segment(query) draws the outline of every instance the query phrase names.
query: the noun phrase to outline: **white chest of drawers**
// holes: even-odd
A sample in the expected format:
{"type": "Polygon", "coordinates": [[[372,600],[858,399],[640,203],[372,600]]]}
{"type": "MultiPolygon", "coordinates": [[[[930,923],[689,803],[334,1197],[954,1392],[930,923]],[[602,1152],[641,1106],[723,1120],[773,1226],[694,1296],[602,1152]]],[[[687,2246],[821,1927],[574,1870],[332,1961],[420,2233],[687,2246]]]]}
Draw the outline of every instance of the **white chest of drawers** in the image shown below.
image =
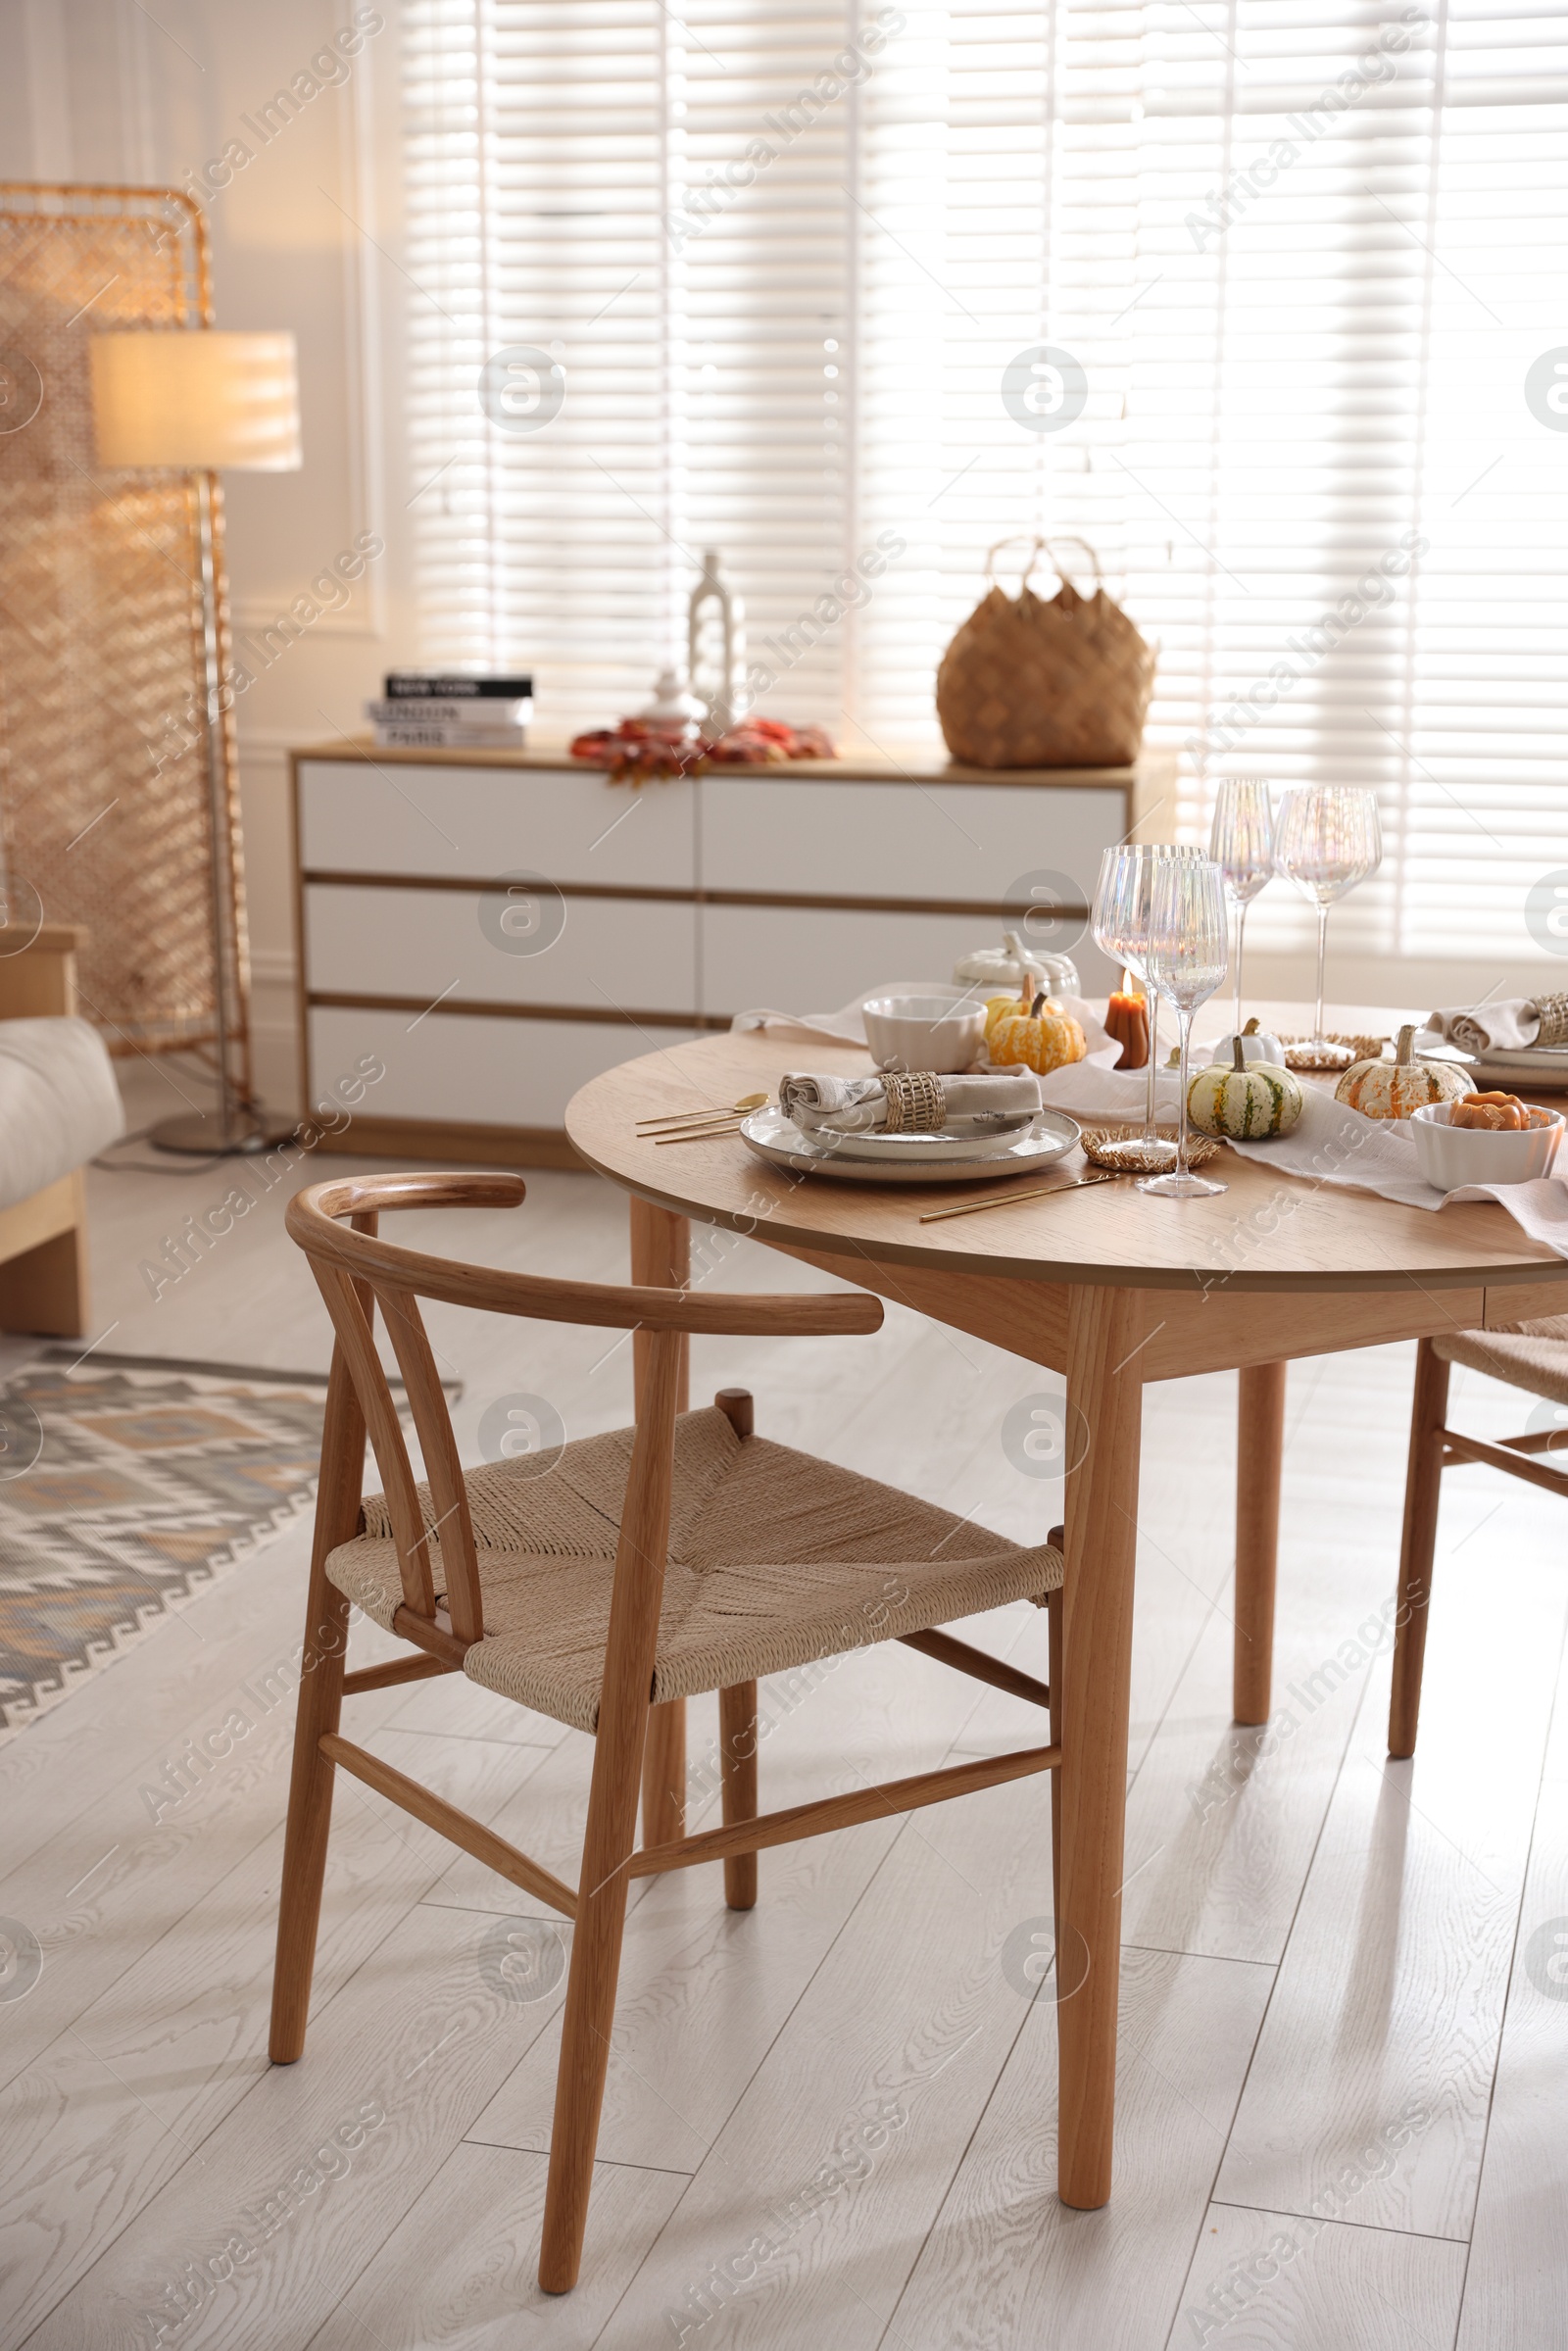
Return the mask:
{"type": "Polygon", "coordinates": [[[565,1104],[579,1084],[615,1062],[716,1027],[745,1007],[830,1008],[883,979],[946,978],[957,956],[1023,920],[1040,945],[1066,944],[1095,987],[1111,978],[1083,930],[1102,848],[1125,837],[1160,838],[1171,811],[1174,754],[1150,753],[1136,769],[984,773],[932,760],[803,762],[779,769],[721,772],[632,791],[547,750],[523,754],[397,752],[344,744],[296,752],[293,766],[303,1058],[308,1104],[331,1093],[337,1076],[370,1055],[385,1068],[332,1143],[345,1150],[521,1164],[574,1164],[562,1128],[565,1104]]]}

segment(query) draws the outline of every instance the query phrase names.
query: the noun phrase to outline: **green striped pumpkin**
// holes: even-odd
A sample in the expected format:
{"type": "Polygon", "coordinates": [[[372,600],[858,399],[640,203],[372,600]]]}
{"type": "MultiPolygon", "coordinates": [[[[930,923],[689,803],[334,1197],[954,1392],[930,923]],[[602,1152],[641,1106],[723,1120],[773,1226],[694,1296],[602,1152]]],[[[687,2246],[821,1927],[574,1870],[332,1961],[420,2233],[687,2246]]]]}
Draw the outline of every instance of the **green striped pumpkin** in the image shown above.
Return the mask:
{"type": "Polygon", "coordinates": [[[1189,1083],[1188,1115],[1192,1124],[1206,1135],[1235,1139],[1262,1139],[1291,1132],[1302,1114],[1303,1099],[1299,1082],[1288,1069],[1265,1062],[1245,1061],[1240,1039],[1234,1041],[1234,1064],[1216,1064],[1200,1071],[1189,1083]]]}

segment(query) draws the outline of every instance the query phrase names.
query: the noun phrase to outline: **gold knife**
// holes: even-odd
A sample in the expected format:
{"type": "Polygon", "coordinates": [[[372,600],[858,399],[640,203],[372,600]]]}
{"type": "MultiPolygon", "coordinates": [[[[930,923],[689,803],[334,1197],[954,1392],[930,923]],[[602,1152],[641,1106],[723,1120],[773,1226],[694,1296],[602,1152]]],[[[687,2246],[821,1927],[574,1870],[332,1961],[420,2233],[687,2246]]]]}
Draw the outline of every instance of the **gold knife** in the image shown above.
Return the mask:
{"type": "Polygon", "coordinates": [[[1089,1174],[1054,1185],[1035,1188],[1025,1192],[994,1195],[982,1200],[922,1213],[917,1221],[923,1223],[960,1216],[1005,1205],[1011,1205],[1101,1183],[1120,1180],[1122,1171],[1105,1170],[1089,1174]]]}

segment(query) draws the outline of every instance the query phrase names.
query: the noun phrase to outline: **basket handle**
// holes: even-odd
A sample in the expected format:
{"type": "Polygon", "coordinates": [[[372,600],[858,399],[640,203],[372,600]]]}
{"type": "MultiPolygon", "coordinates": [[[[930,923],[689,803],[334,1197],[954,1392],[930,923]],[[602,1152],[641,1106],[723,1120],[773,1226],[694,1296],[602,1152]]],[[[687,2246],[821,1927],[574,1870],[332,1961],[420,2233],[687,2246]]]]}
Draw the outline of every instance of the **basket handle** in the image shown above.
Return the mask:
{"type": "Polygon", "coordinates": [[[1004,548],[1013,544],[1028,543],[1031,550],[1030,558],[1019,583],[1018,591],[1020,595],[1038,566],[1040,552],[1048,546],[1043,538],[1026,533],[1014,533],[996,543],[988,550],[985,562],[985,580],[988,587],[995,584],[995,559],[1004,548]]]}
{"type": "MultiPolygon", "coordinates": [[[[1096,593],[1103,589],[1102,567],[1097,552],[1087,540],[1076,534],[1063,534],[1058,542],[1063,545],[1076,545],[1087,554],[1094,567],[1096,593]]],[[[1052,542],[1042,539],[1037,543],[1045,552],[1064,584],[1072,584],[1068,573],[1062,564],[1052,542]]]]}

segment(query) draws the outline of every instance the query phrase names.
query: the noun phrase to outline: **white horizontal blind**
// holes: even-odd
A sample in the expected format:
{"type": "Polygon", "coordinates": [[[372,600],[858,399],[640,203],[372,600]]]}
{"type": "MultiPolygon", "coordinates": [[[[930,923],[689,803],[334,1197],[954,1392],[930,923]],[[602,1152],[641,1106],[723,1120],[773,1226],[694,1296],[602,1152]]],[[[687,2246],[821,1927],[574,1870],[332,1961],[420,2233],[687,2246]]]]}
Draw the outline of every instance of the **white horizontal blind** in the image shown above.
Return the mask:
{"type": "MultiPolygon", "coordinates": [[[[1562,169],[1568,123],[1568,11],[1475,0],[1358,7],[1342,0],[1155,0],[1147,8],[1139,253],[1153,289],[1140,310],[1126,463],[1176,522],[1174,561],[1161,571],[1155,546],[1131,559],[1134,605],[1161,634],[1160,717],[1193,754],[1188,813],[1201,815],[1202,781],[1229,768],[1379,787],[1389,851],[1382,875],[1335,916],[1340,943],[1412,954],[1535,955],[1521,917],[1525,891],[1565,854],[1562,731],[1568,712],[1564,470],[1568,445],[1526,408],[1524,372],[1541,349],[1568,339],[1568,309],[1560,307],[1568,199],[1562,169]]],[[[1259,941],[1290,929],[1291,898],[1276,889],[1258,907],[1259,941]]]]}
{"type": "MultiPolygon", "coordinates": [[[[1417,954],[1531,952],[1519,912],[1530,882],[1568,856],[1562,820],[1568,438],[1526,405],[1525,370],[1567,337],[1568,7],[1463,0],[1003,0],[871,10],[815,0],[410,0],[405,15],[411,451],[424,656],[532,666],[545,724],[600,722],[638,707],[680,641],[699,551],[716,545],[745,596],[760,708],[887,747],[936,741],[931,681],[944,644],[979,593],[985,549],[1012,533],[1083,536],[1161,657],[1152,733],[1185,747],[1182,820],[1200,827],[1214,776],[1233,769],[1377,784],[1391,849],[1384,874],[1335,917],[1342,940],[1417,954]],[[546,423],[486,417],[475,389],[487,359],[520,345],[562,369],[565,395],[546,423]],[[1030,357],[1047,345],[1082,367],[1082,412],[1061,425],[1030,357]]],[[[1290,934],[1290,901],[1270,891],[1256,935],[1290,934]]]]}

